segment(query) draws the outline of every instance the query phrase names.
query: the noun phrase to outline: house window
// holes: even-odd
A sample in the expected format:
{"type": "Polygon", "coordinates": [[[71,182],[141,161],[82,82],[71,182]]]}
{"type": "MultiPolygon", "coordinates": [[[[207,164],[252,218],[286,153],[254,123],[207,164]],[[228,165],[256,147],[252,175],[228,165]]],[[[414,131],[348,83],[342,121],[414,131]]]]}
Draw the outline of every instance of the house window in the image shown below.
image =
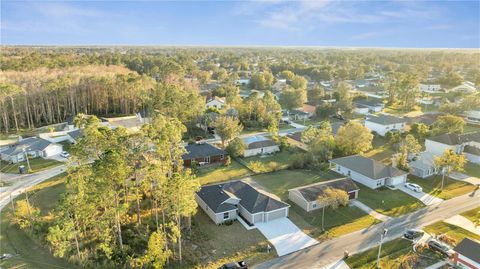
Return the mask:
{"type": "Polygon", "coordinates": [[[223,218],[224,220],[229,218],[229,212],[225,212],[223,216],[223,218]]]}
{"type": "Polygon", "coordinates": [[[349,169],[347,174],[349,175],[347,176],[351,176],[351,171],[349,169]]]}
{"type": "Polygon", "coordinates": [[[224,160],[224,155],[222,155],[224,154],[220,155],[220,159],[223,160],[224,160]]]}
{"type": "Polygon", "coordinates": [[[341,170],[339,166],[337,166],[337,171],[341,172],[339,171],[341,170]]]}
{"type": "Polygon", "coordinates": [[[316,208],[317,206],[316,202],[315,204],[314,202],[312,205],[312,208],[316,208]]]}
{"type": "Polygon", "coordinates": [[[205,157],[205,161],[206,163],[210,163],[210,156],[206,156],[208,157],[205,157]]]}

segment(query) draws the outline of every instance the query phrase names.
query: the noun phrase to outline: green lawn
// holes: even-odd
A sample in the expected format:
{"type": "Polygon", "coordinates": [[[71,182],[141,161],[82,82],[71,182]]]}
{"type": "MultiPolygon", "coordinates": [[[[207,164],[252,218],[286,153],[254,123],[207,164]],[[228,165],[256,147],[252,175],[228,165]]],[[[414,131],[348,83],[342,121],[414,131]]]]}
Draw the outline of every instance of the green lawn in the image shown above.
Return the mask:
{"type": "Polygon", "coordinates": [[[289,211],[289,218],[306,233],[317,240],[325,240],[330,238],[339,236],[363,229],[381,222],[356,207],[351,206],[341,207],[335,210],[329,208],[325,210],[325,232],[322,232],[322,210],[320,209],[315,211],[307,212],[300,207],[292,203],[289,203],[292,205],[289,211]]]}
{"type": "Polygon", "coordinates": [[[464,173],[470,176],[471,176],[475,177],[480,178],[480,165],[468,162],[465,166],[464,169],[465,170],[464,173]]]}
{"type": "Polygon", "coordinates": [[[393,190],[383,187],[376,190],[371,189],[359,183],[356,184],[360,187],[358,200],[367,205],[376,211],[383,214],[394,217],[397,217],[402,215],[419,209],[425,206],[424,204],[417,199],[399,190],[393,190]]]}
{"type": "Polygon", "coordinates": [[[391,157],[394,152],[391,148],[387,141],[388,140],[381,136],[376,135],[378,136],[375,136],[372,142],[373,149],[365,153],[365,156],[387,164],[391,164],[391,157]]]}
{"type": "Polygon", "coordinates": [[[457,244],[462,240],[465,238],[469,238],[475,240],[480,240],[480,236],[471,232],[468,231],[460,227],[453,225],[440,221],[427,226],[422,230],[424,230],[430,234],[441,235],[441,234],[445,234],[452,238],[456,241],[456,245],[457,244]]]}
{"type": "Polygon", "coordinates": [[[477,207],[477,208],[467,211],[461,214],[463,216],[471,221],[475,223],[476,221],[480,221],[480,207],[477,207]]]}
{"type": "MultiPolygon", "coordinates": [[[[14,257],[0,262],[0,267],[5,268],[36,268],[40,269],[61,268],[78,268],[78,267],[63,260],[53,257],[43,243],[33,238],[23,230],[21,230],[15,225],[10,224],[11,216],[11,208],[9,204],[1,213],[0,218],[0,253],[8,253],[12,254],[19,253],[14,257]]],[[[46,181],[29,190],[30,194],[30,201],[33,206],[40,208],[41,212],[41,216],[45,217],[51,209],[55,206],[65,189],[64,183],[64,174],[46,181]]],[[[17,199],[24,199],[24,195],[20,195],[17,199]]]]}
{"type": "Polygon", "coordinates": [[[243,160],[246,165],[253,171],[257,173],[261,173],[275,171],[284,169],[288,168],[291,163],[292,159],[292,155],[293,153],[287,150],[282,151],[274,154],[257,156],[245,158],[243,160]]]}
{"type": "MultiPolygon", "coordinates": [[[[58,161],[49,159],[44,159],[39,157],[37,158],[29,159],[30,164],[32,171],[30,172],[36,172],[48,169],[63,164],[63,163],[58,161]]],[[[27,163],[26,161],[17,163],[15,164],[10,164],[2,161],[0,164],[0,172],[17,174],[19,173],[18,168],[20,165],[24,165],[27,170],[27,163]]]]}
{"type": "Polygon", "coordinates": [[[246,167],[236,161],[232,160],[231,164],[228,166],[219,166],[204,168],[199,169],[197,173],[197,177],[202,185],[216,182],[220,182],[245,177],[251,173],[246,167]]]}
{"type": "Polygon", "coordinates": [[[223,264],[228,262],[244,260],[251,265],[276,257],[274,248],[270,253],[266,253],[268,241],[265,238],[257,229],[250,230],[246,230],[239,222],[235,222],[230,225],[215,225],[211,219],[205,214],[203,210],[199,210],[192,220],[192,234],[190,238],[185,240],[184,247],[184,262],[181,266],[177,264],[167,268],[218,268],[223,264]]]}
{"type": "Polygon", "coordinates": [[[252,179],[265,187],[275,194],[279,196],[283,200],[288,200],[288,189],[306,185],[317,182],[342,177],[344,177],[330,170],[326,171],[300,170],[281,170],[281,171],[253,176],[252,179]]]}
{"type": "Polygon", "coordinates": [[[439,190],[441,189],[442,176],[438,175],[430,177],[424,179],[409,175],[408,177],[410,182],[415,183],[421,186],[424,192],[425,192],[438,197],[442,199],[450,199],[454,197],[470,193],[475,189],[474,185],[461,181],[455,180],[445,177],[443,191],[439,190]]]}
{"type": "Polygon", "coordinates": [[[464,127],[464,133],[473,132],[480,131],[480,127],[479,125],[467,124],[464,127]]]}
{"type": "MultiPolygon", "coordinates": [[[[440,261],[441,257],[427,249],[423,250],[421,256],[413,251],[413,247],[411,241],[400,238],[387,242],[382,245],[382,251],[380,257],[380,268],[424,268],[438,261],[440,261]],[[402,263],[406,261],[410,257],[416,257],[417,261],[409,267],[403,267],[402,263]]],[[[371,269],[376,268],[376,262],[378,251],[378,247],[376,247],[366,251],[350,256],[346,261],[350,268],[361,269],[371,269]]]]}

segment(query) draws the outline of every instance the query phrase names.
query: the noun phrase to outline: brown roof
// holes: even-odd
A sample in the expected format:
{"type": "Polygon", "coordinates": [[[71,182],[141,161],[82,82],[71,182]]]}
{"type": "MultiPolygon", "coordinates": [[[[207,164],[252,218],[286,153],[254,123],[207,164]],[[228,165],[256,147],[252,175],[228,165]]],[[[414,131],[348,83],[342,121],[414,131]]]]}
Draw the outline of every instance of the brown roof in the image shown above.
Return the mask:
{"type": "Polygon", "coordinates": [[[292,191],[296,190],[303,196],[305,200],[310,201],[308,202],[316,201],[318,197],[324,194],[324,192],[327,188],[338,189],[343,190],[348,193],[354,191],[359,190],[359,187],[349,178],[338,178],[340,179],[335,179],[327,181],[320,182],[304,186],[288,190],[292,191]]]}

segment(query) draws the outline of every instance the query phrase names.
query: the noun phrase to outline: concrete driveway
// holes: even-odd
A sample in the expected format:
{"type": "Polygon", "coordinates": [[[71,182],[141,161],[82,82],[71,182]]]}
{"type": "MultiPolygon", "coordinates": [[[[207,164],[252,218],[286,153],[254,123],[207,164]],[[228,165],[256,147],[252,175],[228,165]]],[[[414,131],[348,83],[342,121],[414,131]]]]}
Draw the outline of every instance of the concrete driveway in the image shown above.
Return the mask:
{"type": "Polygon", "coordinates": [[[262,223],[256,223],[255,225],[260,232],[272,243],[275,248],[279,257],[299,250],[300,250],[319,243],[318,241],[310,237],[304,233],[292,222],[287,218],[283,218],[271,221],[262,223]]]}
{"type": "Polygon", "coordinates": [[[398,189],[406,193],[411,196],[415,197],[416,198],[426,205],[431,205],[443,202],[444,200],[424,192],[416,192],[411,190],[407,188],[403,185],[401,185],[397,186],[398,189]]]}

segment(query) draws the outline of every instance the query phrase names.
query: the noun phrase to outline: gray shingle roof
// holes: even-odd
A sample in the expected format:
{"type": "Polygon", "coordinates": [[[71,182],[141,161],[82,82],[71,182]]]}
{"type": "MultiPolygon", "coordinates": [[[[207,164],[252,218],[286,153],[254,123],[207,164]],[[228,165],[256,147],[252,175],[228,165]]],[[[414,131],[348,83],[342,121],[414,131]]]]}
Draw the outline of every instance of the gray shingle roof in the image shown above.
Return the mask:
{"type": "Polygon", "coordinates": [[[186,146],[185,148],[188,152],[186,154],[182,155],[182,159],[186,160],[200,158],[210,156],[225,155],[228,153],[227,152],[211,145],[207,143],[202,143],[204,144],[191,144],[186,146]]]}
{"type": "Polygon", "coordinates": [[[81,137],[83,136],[83,131],[81,129],[78,129],[71,131],[67,133],[69,136],[75,140],[76,140],[81,137]]]}
{"type": "Polygon", "coordinates": [[[479,155],[480,157],[480,148],[474,146],[468,145],[465,146],[463,151],[467,153],[475,155],[479,155]]]}
{"type": "Polygon", "coordinates": [[[274,146],[276,145],[274,141],[270,140],[262,140],[264,141],[259,141],[253,142],[247,145],[247,148],[250,149],[254,149],[267,147],[274,146]]]}
{"type": "Polygon", "coordinates": [[[21,153],[24,149],[27,151],[41,151],[48,147],[52,143],[49,141],[41,138],[35,137],[31,137],[29,138],[23,139],[8,149],[3,151],[2,154],[9,155],[13,155],[21,153]]]}
{"type": "Polygon", "coordinates": [[[449,145],[457,145],[468,142],[474,141],[475,142],[479,142],[480,144],[480,132],[470,132],[472,133],[460,134],[462,135],[452,133],[444,134],[438,136],[427,138],[429,140],[449,145]]]}
{"type": "Polygon", "coordinates": [[[373,115],[369,115],[366,120],[367,121],[373,122],[378,124],[385,125],[398,124],[407,122],[404,119],[388,115],[382,114],[381,114],[377,116],[373,115]]]}
{"type": "Polygon", "coordinates": [[[382,100],[377,98],[370,98],[366,99],[359,99],[354,101],[355,104],[368,107],[377,106],[382,106],[384,105],[382,100]]]}
{"type": "Polygon", "coordinates": [[[480,263],[480,243],[472,240],[468,238],[464,238],[453,250],[458,253],[459,253],[468,258],[478,263],[480,263]]]}
{"type": "Polygon", "coordinates": [[[292,189],[290,190],[295,190],[299,192],[307,201],[311,202],[316,200],[320,196],[324,194],[325,189],[330,188],[343,190],[348,193],[360,189],[350,178],[338,178],[340,179],[335,179],[327,181],[321,182],[316,183],[292,189]]]}
{"type": "Polygon", "coordinates": [[[224,202],[232,197],[236,197],[240,199],[240,203],[248,212],[252,213],[266,212],[282,208],[289,207],[289,205],[283,202],[262,193],[258,191],[247,183],[240,181],[234,181],[222,184],[203,186],[197,194],[215,213],[224,212],[228,210],[231,210],[233,205],[225,203],[224,202]]]}
{"type": "Polygon", "coordinates": [[[331,160],[331,162],[347,168],[353,171],[368,177],[372,179],[380,179],[382,178],[399,176],[407,174],[406,172],[391,166],[387,166],[382,163],[375,160],[358,155],[352,155],[354,156],[349,156],[335,159],[331,160]]]}

